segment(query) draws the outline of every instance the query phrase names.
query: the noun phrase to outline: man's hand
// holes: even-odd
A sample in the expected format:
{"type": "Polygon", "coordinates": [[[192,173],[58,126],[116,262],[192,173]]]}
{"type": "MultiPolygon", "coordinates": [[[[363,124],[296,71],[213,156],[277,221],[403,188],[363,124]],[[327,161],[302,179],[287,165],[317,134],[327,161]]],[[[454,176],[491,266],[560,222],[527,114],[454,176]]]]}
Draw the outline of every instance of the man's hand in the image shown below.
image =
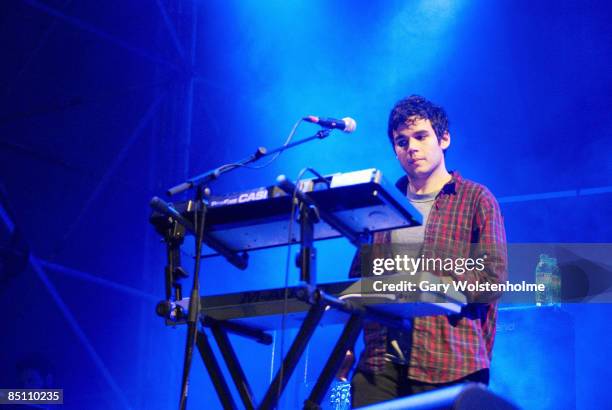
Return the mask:
{"type": "Polygon", "coordinates": [[[347,350],[343,361],[335,377],[340,381],[345,382],[348,380],[348,376],[354,364],[355,360],[353,352],[351,350],[347,350]]]}

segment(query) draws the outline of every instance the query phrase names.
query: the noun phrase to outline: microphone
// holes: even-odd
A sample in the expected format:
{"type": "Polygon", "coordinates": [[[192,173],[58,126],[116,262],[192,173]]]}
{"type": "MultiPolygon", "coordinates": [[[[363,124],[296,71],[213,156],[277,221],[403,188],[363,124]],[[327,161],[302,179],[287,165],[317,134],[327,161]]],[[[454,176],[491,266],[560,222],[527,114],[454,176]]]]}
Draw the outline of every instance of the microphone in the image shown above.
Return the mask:
{"type": "Polygon", "coordinates": [[[322,118],[314,116],[307,116],[303,118],[305,121],[317,124],[325,128],[334,129],[338,129],[348,133],[355,132],[357,125],[355,120],[349,117],[346,117],[340,120],[331,118],[322,118]]]}

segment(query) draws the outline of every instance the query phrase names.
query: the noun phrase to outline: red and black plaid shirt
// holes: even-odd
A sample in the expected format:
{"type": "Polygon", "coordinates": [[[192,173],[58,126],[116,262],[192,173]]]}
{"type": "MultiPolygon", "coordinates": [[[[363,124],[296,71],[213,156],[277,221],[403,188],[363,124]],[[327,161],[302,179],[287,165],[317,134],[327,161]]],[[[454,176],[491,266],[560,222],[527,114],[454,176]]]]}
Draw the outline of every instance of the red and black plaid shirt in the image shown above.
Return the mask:
{"type": "MultiPolygon", "coordinates": [[[[468,271],[461,275],[452,274],[457,279],[472,282],[504,283],[507,278],[507,255],[504,225],[498,203],[488,189],[474,182],[461,178],[458,172],[453,172],[451,181],[445,185],[435,199],[425,227],[423,253],[424,257],[459,258],[485,258],[485,269],[468,271]]],[[[412,379],[430,383],[444,383],[456,380],[476,371],[490,367],[497,315],[496,301],[500,294],[466,293],[468,302],[480,302],[468,304],[459,315],[419,317],[414,319],[408,377],[412,379]]],[[[360,370],[380,372],[385,364],[385,354],[387,350],[387,328],[377,323],[369,322],[364,325],[365,349],[359,361],[360,370]]],[[[374,234],[374,244],[390,244],[392,234],[388,231],[374,234]]],[[[351,268],[350,277],[361,276],[360,259],[357,255],[351,268]]],[[[431,272],[441,275],[449,272],[431,272]]]]}

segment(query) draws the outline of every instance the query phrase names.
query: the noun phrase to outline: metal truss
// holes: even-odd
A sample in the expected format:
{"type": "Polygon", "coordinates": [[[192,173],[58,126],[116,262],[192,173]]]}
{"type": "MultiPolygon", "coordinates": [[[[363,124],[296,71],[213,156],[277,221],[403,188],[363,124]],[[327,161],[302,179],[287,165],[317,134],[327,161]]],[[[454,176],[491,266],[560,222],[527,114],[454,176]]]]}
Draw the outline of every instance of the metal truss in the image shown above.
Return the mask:
{"type": "MultiPolygon", "coordinates": [[[[68,15],[63,11],[36,0],[23,0],[25,4],[53,19],[52,23],[42,37],[24,65],[17,73],[17,78],[21,77],[38,53],[46,44],[46,39],[60,22],[95,36],[100,39],[147,60],[156,65],[188,77],[188,81],[179,100],[185,103],[183,111],[170,110],[170,115],[178,115],[179,119],[170,122],[182,124],[182,146],[185,151],[184,157],[188,159],[188,150],[191,140],[193,98],[195,81],[193,75],[197,41],[197,2],[187,1],[181,6],[189,6],[191,10],[190,34],[188,46],[184,46],[165,4],[160,0],[155,0],[155,5],[161,16],[164,26],[179,59],[169,59],[153,51],[136,46],[99,28],[75,16],[68,15]]],[[[29,264],[43,284],[62,313],[65,319],[86,350],[98,370],[114,394],[120,407],[126,409],[133,408],[126,395],[83,330],[76,318],[47,274],[48,269],[78,280],[84,280],[97,285],[119,291],[133,297],[143,298],[148,301],[157,302],[158,298],[146,292],[87,273],[72,269],[52,261],[45,261],[38,258],[32,252],[29,257],[29,264]]],[[[128,155],[130,149],[141,137],[146,127],[150,125],[155,117],[160,111],[160,105],[169,98],[165,93],[158,93],[140,119],[136,122],[136,126],[120,151],[96,185],[62,239],[62,243],[74,232],[109,183],[119,167],[128,155]]],[[[6,212],[1,212],[2,220],[6,226],[12,230],[15,225],[6,212]]],[[[180,171],[186,176],[189,166],[186,160],[180,171]]],[[[178,4],[183,0],[168,0],[178,4]]]]}

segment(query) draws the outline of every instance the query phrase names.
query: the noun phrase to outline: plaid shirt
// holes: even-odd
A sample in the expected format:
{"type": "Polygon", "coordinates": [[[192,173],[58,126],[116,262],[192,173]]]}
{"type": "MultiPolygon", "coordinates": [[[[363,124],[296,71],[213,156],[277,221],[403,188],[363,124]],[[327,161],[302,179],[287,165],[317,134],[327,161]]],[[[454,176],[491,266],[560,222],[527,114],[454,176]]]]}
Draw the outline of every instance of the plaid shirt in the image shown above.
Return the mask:
{"type": "MultiPolygon", "coordinates": [[[[453,172],[451,181],[445,185],[435,199],[425,227],[423,253],[425,257],[477,258],[485,256],[485,269],[468,271],[461,275],[450,274],[458,279],[473,282],[504,283],[507,278],[507,255],[504,225],[498,203],[488,189],[481,185],[462,178],[458,172],[453,172]]],[[[408,375],[410,379],[431,383],[444,383],[456,380],[476,371],[490,367],[497,315],[496,300],[501,294],[466,293],[469,303],[459,315],[414,317],[408,375]]],[[[367,322],[364,326],[365,349],[359,361],[359,369],[375,373],[380,372],[385,364],[385,354],[387,350],[387,328],[375,322],[367,322]]],[[[391,240],[391,231],[375,233],[374,244],[389,244],[391,240]]],[[[360,257],[356,254],[350,273],[351,277],[361,276],[360,257]]],[[[398,186],[405,194],[407,181],[405,177],[398,182],[398,186]]],[[[444,273],[433,271],[439,275],[444,273]]]]}

